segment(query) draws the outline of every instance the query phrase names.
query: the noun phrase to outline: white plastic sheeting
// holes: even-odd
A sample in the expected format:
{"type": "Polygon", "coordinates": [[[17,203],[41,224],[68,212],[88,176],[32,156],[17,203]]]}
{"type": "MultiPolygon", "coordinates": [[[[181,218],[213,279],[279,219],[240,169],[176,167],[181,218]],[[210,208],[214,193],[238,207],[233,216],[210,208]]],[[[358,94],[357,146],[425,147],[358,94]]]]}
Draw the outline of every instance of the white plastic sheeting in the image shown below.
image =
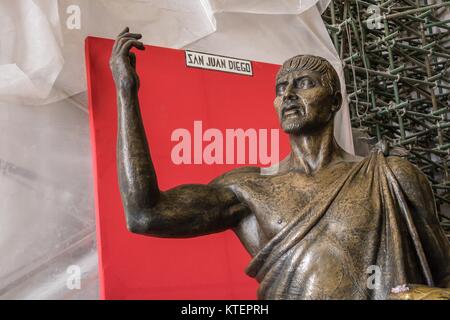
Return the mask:
{"type": "Polygon", "coordinates": [[[0,139],[0,252],[2,258],[0,264],[0,298],[50,298],[54,299],[74,297],[93,298],[97,296],[97,260],[95,246],[95,228],[93,198],[88,120],[87,113],[77,108],[78,102],[70,98],[51,104],[35,107],[7,104],[0,105],[0,125],[2,133],[0,139]],[[69,278],[77,275],[68,267],[72,265],[80,266],[81,290],[76,289],[77,283],[69,278]]]}
{"type": "MultiPolygon", "coordinates": [[[[279,63],[296,54],[313,54],[323,56],[332,62],[342,79],[342,68],[320,16],[329,1],[305,0],[248,0],[31,0],[0,0],[0,126],[2,130],[0,142],[0,254],[3,258],[0,264],[0,298],[65,298],[97,298],[97,286],[94,209],[87,109],[85,95],[84,39],[88,35],[113,38],[127,25],[134,32],[144,33],[143,43],[175,48],[184,48],[266,62],[279,63]],[[81,269],[81,289],[73,289],[72,264],[81,269]]],[[[336,135],[339,144],[352,153],[353,149],[347,106],[345,102],[337,118],[336,135]]]]}
{"type": "Polygon", "coordinates": [[[2,0],[0,4],[0,19],[1,23],[0,40],[0,97],[2,101],[33,102],[40,102],[48,96],[64,62],[60,48],[64,45],[59,24],[58,8],[55,1],[8,1],[2,0]]]}

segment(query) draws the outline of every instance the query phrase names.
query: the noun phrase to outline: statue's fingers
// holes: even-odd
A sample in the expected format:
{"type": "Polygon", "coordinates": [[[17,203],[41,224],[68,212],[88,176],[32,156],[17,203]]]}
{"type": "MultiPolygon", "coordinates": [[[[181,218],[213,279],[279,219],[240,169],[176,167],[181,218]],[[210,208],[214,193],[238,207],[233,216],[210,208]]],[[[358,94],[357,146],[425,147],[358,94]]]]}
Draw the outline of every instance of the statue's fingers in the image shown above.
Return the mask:
{"type": "Polygon", "coordinates": [[[121,36],[129,32],[129,27],[125,27],[118,35],[114,43],[112,51],[115,52],[117,51],[118,43],[121,38],[121,36]]]}
{"type": "Polygon", "coordinates": [[[130,32],[129,31],[129,27],[125,27],[123,31],[122,29],[122,32],[119,33],[118,37],[120,37],[126,33],[130,32]]]}
{"type": "Polygon", "coordinates": [[[134,39],[138,39],[142,38],[142,34],[134,33],[125,33],[116,40],[115,47],[116,50],[120,50],[120,47],[123,45],[124,41],[120,39],[128,39],[132,38],[134,39]]]}
{"type": "Polygon", "coordinates": [[[120,53],[124,45],[129,41],[137,40],[135,38],[129,37],[123,37],[117,40],[116,50],[119,54],[120,53]]]}
{"type": "Polygon", "coordinates": [[[142,34],[136,33],[132,33],[128,32],[120,36],[120,38],[126,37],[129,38],[133,38],[138,39],[142,38],[142,34]]]}
{"type": "Polygon", "coordinates": [[[116,52],[120,46],[120,41],[125,35],[125,38],[127,34],[132,34],[130,33],[129,32],[129,27],[125,27],[118,35],[113,46],[113,52],[116,52]]]}
{"type": "Polygon", "coordinates": [[[124,42],[120,49],[120,54],[128,55],[129,52],[132,47],[134,47],[140,50],[145,50],[145,47],[143,43],[137,40],[133,39],[128,39],[128,40],[124,42]]]}
{"type": "Polygon", "coordinates": [[[135,33],[124,33],[123,35],[119,36],[116,40],[115,44],[116,48],[120,48],[123,45],[124,41],[123,39],[139,39],[143,36],[141,34],[135,33]]]}

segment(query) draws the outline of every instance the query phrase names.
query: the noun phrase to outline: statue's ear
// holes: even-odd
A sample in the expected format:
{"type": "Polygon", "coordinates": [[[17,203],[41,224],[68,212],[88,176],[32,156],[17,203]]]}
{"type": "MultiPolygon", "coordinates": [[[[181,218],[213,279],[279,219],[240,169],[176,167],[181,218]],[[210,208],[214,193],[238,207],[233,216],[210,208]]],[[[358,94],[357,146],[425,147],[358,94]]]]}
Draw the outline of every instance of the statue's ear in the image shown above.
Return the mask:
{"type": "Polygon", "coordinates": [[[332,108],[333,113],[336,113],[340,108],[342,104],[342,96],[340,91],[336,91],[333,97],[333,101],[332,108]]]}

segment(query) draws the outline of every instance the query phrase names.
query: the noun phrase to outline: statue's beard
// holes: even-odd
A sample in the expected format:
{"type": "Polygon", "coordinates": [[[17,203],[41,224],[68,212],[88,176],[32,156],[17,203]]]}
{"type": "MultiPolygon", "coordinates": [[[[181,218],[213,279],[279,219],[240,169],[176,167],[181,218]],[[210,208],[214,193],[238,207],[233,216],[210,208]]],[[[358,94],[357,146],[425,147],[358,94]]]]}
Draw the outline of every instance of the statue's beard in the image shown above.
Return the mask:
{"type": "Polygon", "coordinates": [[[282,123],[282,128],[284,131],[285,132],[289,134],[296,134],[300,133],[305,124],[305,123],[304,119],[298,118],[294,119],[285,119],[282,123]]]}
{"type": "Polygon", "coordinates": [[[285,133],[290,134],[298,135],[305,134],[310,134],[319,131],[326,126],[329,121],[333,121],[332,117],[327,121],[323,122],[318,119],[313,119],[307,115],[298,118],[286,119],[282,121],[282,128],[285,133]]]}

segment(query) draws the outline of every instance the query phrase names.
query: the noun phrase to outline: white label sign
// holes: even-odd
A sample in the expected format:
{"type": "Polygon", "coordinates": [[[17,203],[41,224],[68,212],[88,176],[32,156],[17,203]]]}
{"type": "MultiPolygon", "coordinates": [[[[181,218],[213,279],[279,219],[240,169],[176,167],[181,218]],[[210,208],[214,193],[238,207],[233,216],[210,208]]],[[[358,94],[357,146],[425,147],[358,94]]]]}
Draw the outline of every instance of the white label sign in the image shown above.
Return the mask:
{"type": "Polygon", "coordinates": [[[226,72],[239,74],[243,75],[252,76],[253,74],[252,65],[251,61],[222,56],[191,51],[186,50],[185,53],[186,61],[186,65],[189,67],[206,69],[226,72]]]}

